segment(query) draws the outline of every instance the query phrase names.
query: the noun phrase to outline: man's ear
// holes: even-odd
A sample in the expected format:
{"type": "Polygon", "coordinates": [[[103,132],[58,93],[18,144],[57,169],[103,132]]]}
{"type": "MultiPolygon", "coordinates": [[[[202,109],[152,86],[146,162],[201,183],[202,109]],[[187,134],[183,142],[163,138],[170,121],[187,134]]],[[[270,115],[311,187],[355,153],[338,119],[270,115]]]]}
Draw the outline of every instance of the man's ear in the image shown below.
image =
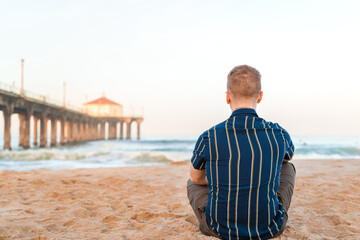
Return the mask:
{"type": "Polygon", "coordinates": [[[260,103],[262,100],[263,95],[263,91],[261,91],[259,95],[259,97],[257,101],[257,103],[260,103]]]}
{"type": "Polygon", "coordinates": [[[230,104],[231,102],[230,96],[229,92],[226,92],[226,100],[227,104],[230,104]]]}

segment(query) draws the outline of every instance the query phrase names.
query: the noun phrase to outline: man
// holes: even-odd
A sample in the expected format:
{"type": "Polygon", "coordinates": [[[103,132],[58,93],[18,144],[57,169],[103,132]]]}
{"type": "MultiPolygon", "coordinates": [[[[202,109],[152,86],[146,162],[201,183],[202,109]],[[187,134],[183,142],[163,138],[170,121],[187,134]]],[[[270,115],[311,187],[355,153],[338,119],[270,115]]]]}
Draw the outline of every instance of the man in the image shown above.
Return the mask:
{"type": "Polygon", "coordinates": [[[261,74],[255,69],[246,65],[240,65],[231,70],[227,78],[227,85],[226,100],[233,112],[230,118],[204,132],[197,141],[190,166],[190,178],[187,187],[189,201],[199,222],[199,229],[206,235],[227,239],[267,239],[279,236],[284,230],[288,217],[288,213],[295,182],[295,167],[289,162],[294,154],[294,146],[287,131],[276,123],[268,122],[258,116],[256,112],[256,105],[261,102],[263,95],[261,88],[261,74]]]}

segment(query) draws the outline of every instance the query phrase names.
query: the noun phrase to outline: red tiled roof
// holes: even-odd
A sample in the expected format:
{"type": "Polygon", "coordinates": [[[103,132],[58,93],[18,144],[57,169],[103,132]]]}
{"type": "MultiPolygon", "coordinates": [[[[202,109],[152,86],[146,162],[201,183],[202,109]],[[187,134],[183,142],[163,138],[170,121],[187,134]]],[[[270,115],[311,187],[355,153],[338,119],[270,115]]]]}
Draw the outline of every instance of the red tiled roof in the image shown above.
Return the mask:
{"type": "Polygon", "coordinates": [[[85,103],[84,105],[93,104],[106,104],[121,105],[117,103],[103,96],[104,97],[101,97],[95,100],[85,103]]]}

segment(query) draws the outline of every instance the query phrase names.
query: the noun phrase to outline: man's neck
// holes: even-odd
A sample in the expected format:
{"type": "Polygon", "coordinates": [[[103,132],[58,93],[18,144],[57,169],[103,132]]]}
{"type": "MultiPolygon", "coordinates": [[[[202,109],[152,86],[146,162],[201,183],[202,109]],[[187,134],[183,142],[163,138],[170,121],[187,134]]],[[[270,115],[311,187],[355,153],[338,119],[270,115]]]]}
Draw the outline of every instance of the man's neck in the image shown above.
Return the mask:
{"type": "Polygon", "coordinates": [[[254,104],[256,105],[250,104],[239,104],[235,105],[230,105],[231,110],[234,111],[241,108],[248,108],[256,110],[256,106],[258,105],[254,104]]]}

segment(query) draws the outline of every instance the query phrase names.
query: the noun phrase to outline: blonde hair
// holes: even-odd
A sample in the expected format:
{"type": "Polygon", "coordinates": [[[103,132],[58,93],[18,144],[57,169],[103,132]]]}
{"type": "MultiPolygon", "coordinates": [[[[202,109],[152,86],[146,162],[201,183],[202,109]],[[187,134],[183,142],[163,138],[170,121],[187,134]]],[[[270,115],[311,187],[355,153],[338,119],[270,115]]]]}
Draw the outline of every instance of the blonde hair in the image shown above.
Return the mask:
{"type": "Polygon", "coordinates": [[[254,68],[247,65],[241,65],[233,68],[229,73],[227,77],[227,90],[233,97],[238,98],[257,98],[261,91],[261,75],[259,71],[254,68]]]}

